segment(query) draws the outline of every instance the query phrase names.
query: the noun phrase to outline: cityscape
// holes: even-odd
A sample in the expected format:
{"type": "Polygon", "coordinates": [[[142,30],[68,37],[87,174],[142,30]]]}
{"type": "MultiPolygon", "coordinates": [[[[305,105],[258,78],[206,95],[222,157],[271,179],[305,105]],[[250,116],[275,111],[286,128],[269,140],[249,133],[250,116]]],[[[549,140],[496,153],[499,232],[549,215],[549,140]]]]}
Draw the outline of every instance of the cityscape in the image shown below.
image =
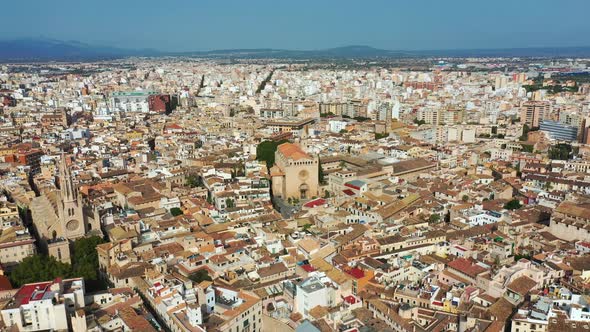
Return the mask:
{"type": "Polygon", "coordinates": [[[117,23],[120,15],[131,16],[119,35],[97,25],[93,6],[64,1],[46,15],[65,21],[50,24],[39,19],[47,3],[25,15],[21,4],[15,4],[0,39],[0,331],[322,332],[590,332],[590,54],[589,23],[576,19],[590,4],[582,2],[569,21],[560,5],[539,1],[536,14],[553,18],[554,34],[542,30],[543,38],[521,27],[539,18],[531,17],[491,28],[485,22],[512,17],[490,9],[490,18],[473,8],[448,3],[447,9],[382,3],[382,15],[395,15],[401,24],[434,10],[437,18],[418,29],[381,29],[382,22],[359,17],[358,28],[367,40],[359,40],[336,15],[355,15],[347,0],[340,9],[318,4],[316,10],[326,20],[311,23],[315,16],[292,4],[230,3],[185,4],[166,11],[123,4],[103,17],[117,23]],[[239,24],[246,17],[253,22],[226,35],[225,19],[215,15],[225,12],[239,24]],[[293,26],[294,14],[311,25],[315,28],[293,26]],[[181,31],[161,37],[176,22],[181,31]],[[481,15],[482,27],[472,27],[474,15],[481,15]],[[569,34],[573,25],[580,27],[579,34],[569,34]],[[66,25],[86,20],[74,30],[66,25]],[[145,34],[124,38],[142,28],[145,34]],[[194,13],[193,23],[180,19],[194,13]],[[269,35],[252,36],[259,29],[269,35]]]}

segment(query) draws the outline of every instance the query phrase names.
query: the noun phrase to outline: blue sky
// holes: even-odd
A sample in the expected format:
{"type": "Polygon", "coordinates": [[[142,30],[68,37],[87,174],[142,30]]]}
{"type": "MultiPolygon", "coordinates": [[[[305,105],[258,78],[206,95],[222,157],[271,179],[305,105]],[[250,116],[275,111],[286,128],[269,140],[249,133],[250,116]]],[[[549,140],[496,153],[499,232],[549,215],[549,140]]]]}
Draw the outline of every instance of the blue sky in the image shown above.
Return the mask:
{"type": "Polygon", "coordinates": [[[249,0],[117,0],[74,1],[66,0],[32,0],[28,1],[10,1],[3,4],[3,18],[0,39],[12,39],[26,37],[45,37],[63,40],[75,40],[89,43],[129,48],[149,48],[176,51],[247,48],[318,49],[350,45],[364,45],[393,50],[417,50],[475,48],[547,47],[590,46],[590,21],[586,18],[590,10],[590,0],[470,0],[373,0],[341,1],[323,0],[249,0]]]}

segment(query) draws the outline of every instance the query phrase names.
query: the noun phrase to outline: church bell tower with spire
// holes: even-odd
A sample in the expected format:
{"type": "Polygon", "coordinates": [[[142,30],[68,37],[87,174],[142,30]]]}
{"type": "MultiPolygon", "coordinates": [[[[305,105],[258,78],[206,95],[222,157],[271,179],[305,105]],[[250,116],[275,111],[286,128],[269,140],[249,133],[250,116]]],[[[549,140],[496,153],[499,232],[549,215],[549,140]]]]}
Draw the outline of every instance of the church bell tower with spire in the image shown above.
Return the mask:
{"type": "Polygon", "coordinates": [[[85,232],[83,208],[81,199],[76,187],[73,182],[72,176],[66,160],[66,155],[62,152],[59,168],[59,176],[61,203],[59,211],[59,215],[64,237],[69,240],[73,240],[84,236],[85,232]]]}

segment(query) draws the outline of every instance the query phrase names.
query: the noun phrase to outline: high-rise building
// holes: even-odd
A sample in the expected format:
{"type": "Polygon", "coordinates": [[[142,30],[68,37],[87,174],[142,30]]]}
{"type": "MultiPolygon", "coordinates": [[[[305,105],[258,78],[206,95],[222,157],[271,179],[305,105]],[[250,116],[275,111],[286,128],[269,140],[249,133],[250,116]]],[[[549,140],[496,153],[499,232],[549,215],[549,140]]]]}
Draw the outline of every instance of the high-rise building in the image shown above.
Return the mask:
{"type": "Polygon", "coordinates": [[[521,107],[521,111],[520,116],[521,122],[529,126],[529,128],[535,128],[539,127],[541,121],[549,114],[551,110],[551,106],[549,102],[545,101],[529,101],[524,103],[521,107]]]}
{"type": "Polygon", "coordinates": [[[498,75],[500,76],[496,76],[495,81],[495,89],[497,90],[506,88],[508,84],[508,77],[507,77],[503,75],[498,75]]]}
{"type": "Polygon", "coordinates": [[[584,117],[581,121],[580,128],[580,132],[579,139],[580,143],[586,144],[590,144],[590,118],[586,117],[584,117]]]}
{"type": "Polygon", "coordinates": [[[521,84],[525,82],[527,77],[525,73],[515,73],[514,75],[513,73],[512,80],[516,83],[517,83],[521,84]]]}
{"type": "Polygon", "coordinates": [[[399,120],[400,115],[400,111],[401,105],[399,101],[398,100],[394,100],[393,105],[391,112],[391,118],[399,120]]]}
{"type": "Polygon", "coordinates": [[[417,120],[419,121],[423,121],[428,124],[439,124],[441,121],[441,110],[437,109],[419,109],[417,113],[417,120]]]}

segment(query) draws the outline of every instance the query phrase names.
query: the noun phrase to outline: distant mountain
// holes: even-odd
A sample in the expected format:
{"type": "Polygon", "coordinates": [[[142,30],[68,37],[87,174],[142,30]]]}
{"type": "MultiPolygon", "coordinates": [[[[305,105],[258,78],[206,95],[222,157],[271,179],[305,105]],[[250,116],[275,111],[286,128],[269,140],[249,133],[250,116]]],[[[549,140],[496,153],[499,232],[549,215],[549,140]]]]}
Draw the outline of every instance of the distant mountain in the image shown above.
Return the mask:
{"type": "Polygon", "coordinates": [[[151,56],[159,55],[159,52],[151,50],[130,50],[111,47],[90,45],[76,41],[63,41],[45,38],[24,38],[26,39],[0,40],[0,60],[5,61],[35,61],[58,60],[87,60],[117,58],[142,55],[151,56]]]}
{"type": "Polygon", "coordinates": [[[212,57],[254,58],[294,58],[298,59],[315,58],[365,58],[388,57],[395,57],[414,56],[409,52],[392,51],[379,49],[367,46],[354,45],[348,46],[317,50],[294,50],[272,49],[240,49],[218,50],[198,52],[190,52],[176,53],[176,55],[212,57]]]}
{"type": "Polygon", "coordinates": [[[394,51],[379,49],[367,46],[359,45],[351,45],[353,46],[348,46],[326,49],[327,50],[311,51],[309,52],[316,53],[321,56],[346,57],[356,57],[360,58],[367,57],[390,57],[411,56],[411,52],[394,51]]]}
{"type": "Polygon", "coordinates": [[[81,61],[122,58],[136,56],[156,57],[161,56],[182,56],[220,58],[289,58],[293,59],[336,58],[390,58],[413,57],[586,57],[590,56],[590,47],[546,48],[478,49],[447,50],[405,51],[384,50],[362,45],[356,45],[316,50],[290,50],[265,48],[259,49],[235,49],[188,52],[165,52],[148,49],[136,50],[86,44],[76,41],[65,41],[43,38],[25,38],[27,39],[0,40],[0,61],[7,62],[48,61],[81,61]]]}

